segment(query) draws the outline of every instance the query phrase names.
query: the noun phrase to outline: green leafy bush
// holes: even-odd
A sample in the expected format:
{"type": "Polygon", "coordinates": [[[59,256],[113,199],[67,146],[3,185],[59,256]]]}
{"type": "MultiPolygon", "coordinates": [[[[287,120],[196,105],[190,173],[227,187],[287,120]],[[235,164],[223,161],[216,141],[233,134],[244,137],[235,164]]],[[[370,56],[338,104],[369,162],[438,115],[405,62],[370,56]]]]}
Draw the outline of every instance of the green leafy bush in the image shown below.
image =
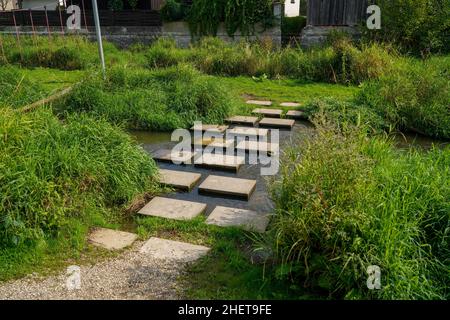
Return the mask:
{"type": "Polygon", "coordinates": [[[450,147],[443,150],[434,149],[427,153],[412,151],[405,153],[396,152],[385,139],[367,139],[366,135],[348,127],[342,131],[323,119],[317,122],[317,130],[313,138],[305,143],[294,144],[287,152],[281,164],[281,178],[272,185],[272,194],[276,204],[276,214],[269,235],[279,259],[278,276],[290,279],[314,292],[333,298],[364,299],[372,298],[385,299],[448,299],[449,293],[445,275],[450,256],[448,229],[450,225],[449,195],[450,187],[450,147]],[[367,275],[366,270],[369,265],[378,265],[381,269],[382,290],[369,290],[366,286],[367,275]]]}
{"type": "Polygon", "coordinates": [[[20,244],[28,240],[53,237],[73,218],[85,223],[89,214],[102,213],[105,219],[111,213],[108,208],[124,206],[138,194],[157,190],[156,165],[147,154],[134,143],[131,138],[122,131],[103,120],[90,118],[85,115],[68,115],[62,122],[52,114],[51,110],[43,108],[31,113],[23,114],[8,108],[2,108],[0,115],[0,247],[20,244]]]}
{"type": "Polygon", "coordinates": [[[164,21],[178,21],[182,20],[187,17],[188,7],[185,5],[179,0],[167,0],[161,9],[160,13],[164,21]]]}

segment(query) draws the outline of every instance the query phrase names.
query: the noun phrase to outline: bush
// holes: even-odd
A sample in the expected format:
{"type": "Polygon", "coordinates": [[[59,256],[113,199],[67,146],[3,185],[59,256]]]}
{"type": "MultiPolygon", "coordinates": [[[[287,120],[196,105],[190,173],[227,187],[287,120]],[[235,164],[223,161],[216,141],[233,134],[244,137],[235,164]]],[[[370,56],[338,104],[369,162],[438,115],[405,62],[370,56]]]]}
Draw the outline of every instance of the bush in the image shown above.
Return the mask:
{"type": "Polygon", "coordinates": [[[281,29],[282,35],[283,37],[294,36],[300,36],[301,33],[307,22],[306,17],[302,16],[292,17],[285,17],[283,16],[282,20],[281,29]]]}
{"type": "Polygon", "coordinates": [[[35,112],[24,114],[16,112],[8,108],[2,108],[0,112],[0,154],[1,171],[0,178],[0,246],[17,245],[25,241],[53,236],[73,218],[86,223],[89,214],[95,213],[111,214],[108,208],[124,206],[139,193],[155,191],[157,187],[155,176],[157,168],[155,164],[142,149],[136,146],[129,136],[101,119],[93,119],[83,115],[69,115],[63,123],[53,115],[51,111],[43,108],[35,112]]]}
{"type": "Polygon", "coordinates": [[[402,130],[411,130],[439,138],[450,139],[450,114],[448,104],[450,100],[450,60],[446,58],[437,58],[429,61],[421,62],[406,59],[403,64],[399,64],[394,71],[375,80],[365,83],[362,90],[358,96],[359,103],[369,106],[394,126],[402,130]]]}
{"type": "Polygon", "coordinates": [[[164,21],[179,21],[184,19],[187,15],[187,13],[188,7],[180,2],[179,0],[167,0],[161,9],[161,15],[164,21]]]}
{"type": "Polygon", "coordinates": [[[138,69],[117,68],[110,71],[106,83],[97,78],[89,79],[78,86],[60,106],[60,109],[72,112],[85,112],[106,118],[114,123],[122,123],[131,129],[170,130],[182,127],[186,128],[190,126],[197,120],[206,123],[221,123],[230,112],[233,106],[233,100],[227,93],[224,88],[213,79],[202,75],[192,67],[182,65],[174,67],[152,71],[138,69]]]}
{"type": "Polygon", "coordinates": [[[272,192],[276,207],[276,214],[269,235],[279,259],[278,276],[289,278],[295,283],[332,298],[427,299],[448,299],[449,293],[444,274],[450,257],[448,229],[450,225],[448,205],[450,162],[450,147],[443,150],[434,149],[424,154],[417,151],[402,153],[394,150],[385,139],[367,139],[365,135],[348,128],[343,132],[326,122],[316,122],[317,130],[313,138],[305,144],[294,144],[281,163],[281,179],[272,184],[272,192]],[[366,286],[367,275],[366,270],[369,265],[378,265],[381,269],[382,290],[368,290],[366,286]]]}

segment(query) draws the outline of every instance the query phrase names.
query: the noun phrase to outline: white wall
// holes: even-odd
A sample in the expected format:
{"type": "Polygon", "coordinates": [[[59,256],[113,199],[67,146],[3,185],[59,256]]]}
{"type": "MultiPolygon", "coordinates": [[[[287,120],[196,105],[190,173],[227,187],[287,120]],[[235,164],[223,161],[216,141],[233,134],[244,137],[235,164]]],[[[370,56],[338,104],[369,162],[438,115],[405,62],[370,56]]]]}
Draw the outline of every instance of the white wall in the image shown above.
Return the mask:
{"type": "Polygon", "coordinates": [[[46,6],[48,10],[55,10],[55,9],[57,5],[57,0],[23,0],[22,5],[22,9],[36,8],[36,10],[44,10],[44,5],[46,6]]]}
{"type": "Polygon", "coordinates": [[[285,16],[289,17],[293,17],[301,15],[300,14],[300,0],[285,0],[284,7],[285,5],[285,16]]]}

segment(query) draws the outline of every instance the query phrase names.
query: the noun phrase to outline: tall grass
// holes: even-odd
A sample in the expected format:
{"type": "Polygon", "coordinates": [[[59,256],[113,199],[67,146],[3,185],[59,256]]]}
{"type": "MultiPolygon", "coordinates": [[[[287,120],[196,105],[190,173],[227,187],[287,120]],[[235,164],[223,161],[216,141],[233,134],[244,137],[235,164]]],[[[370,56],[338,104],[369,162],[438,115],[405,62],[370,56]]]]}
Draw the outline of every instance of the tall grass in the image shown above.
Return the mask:
{"type": "Polygon", "coordinates": [[[190,126],[196,120],[206,123],[220,123],[233,110],[233,99],[220,84],[213,79],[203,75],[189,66],[181,65],[175,67],[151,71],[142,69],[118,68],[111,70],[108,74],[108,79],[104,82],[98,78],[92,78],[79,85],[61,105],[62,109],[72,112],[85,112],[106,118],[115,123],[122,123],[131,129],[172,130],[177,128],[190,126]]]}
{"type": "Polygon", "coordinates": [[[42,97],[44,91],[41,85],[37,82],[31,80],[17,68],[10,66],[0,66],[0,108],[7,106],[14,107],[20,107],[37,100],[42,97]]]}
{"type": "Polygon", "coordinates": [[[322,120],[318,122],[316,136],[303,146],[295,146],[287,152],[281,167],[282,177],[273,185],[272,192],[277,208],[275,220],[270,235],[280,260],[279,274],[322,294],[337,298],[422,299],[448,299],[450,293],[448,286],[448,269],[450,258],[450,237],[448,232],[450,224],[450,147],[443,150],[435,149],[425,154],[413,150],[407,153],[396,152],[385,138],[367,139],[365,133],[348,129],[342,131],[322,120]],[[368,265],[378,265],[381,269],[382,289],[373,291],[366,288],[367,270],[368,265]]]}
{"type": "Polygon", "coordinates": [[[124,206],[138,194],[157,190],[155,175],[157,170],[155,164],[144,151],[135,145],[129,136],[100,118],[95,120],[85,115],[68,115],[63,122],[56,118],[49,109],[44,108],[32,113],[22,114],[9,108],[2,108],[0,112],[0,247],[12,246],[55,236],[65,228],[70,227],[74,219],[84,224],[96,215],[105,219],[111,214],[110,208],[124,206]]]}

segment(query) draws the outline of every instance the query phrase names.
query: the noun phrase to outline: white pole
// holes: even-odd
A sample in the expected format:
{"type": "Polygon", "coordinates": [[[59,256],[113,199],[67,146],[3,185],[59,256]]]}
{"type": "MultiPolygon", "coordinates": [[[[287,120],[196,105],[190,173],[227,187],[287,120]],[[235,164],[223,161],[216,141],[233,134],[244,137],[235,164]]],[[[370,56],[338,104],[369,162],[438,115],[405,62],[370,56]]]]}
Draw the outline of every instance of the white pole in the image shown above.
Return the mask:
{"type": "Polygon", "coordinates": [[[103,50],[101,33],[99,17],[97,4],[97,0],[92,0],[93,12],[97,38],[98,48],[100,58],[102,69],[103,78],[105,79],[106,77],[106,72],[104,55],[103,50]]]}

